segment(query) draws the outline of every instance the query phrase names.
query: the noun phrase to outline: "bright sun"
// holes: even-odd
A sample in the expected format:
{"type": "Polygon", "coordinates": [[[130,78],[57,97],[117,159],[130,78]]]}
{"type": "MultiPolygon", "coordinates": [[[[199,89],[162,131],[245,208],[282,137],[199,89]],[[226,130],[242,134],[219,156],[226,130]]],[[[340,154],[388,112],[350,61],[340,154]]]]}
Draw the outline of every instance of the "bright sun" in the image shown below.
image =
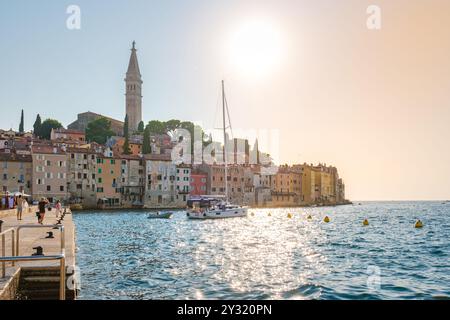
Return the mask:
{"type": "Polygon", "coordinates": [[[233,33],[230,40],[229,49],[229,56],[231,65],[245,75],[254,76],[260,76],[269,73],[279,66],[283,58],[283,41],[280,33],[275,26],[265,21],[259,20],[254,20],[244,24],[233,33]]]}

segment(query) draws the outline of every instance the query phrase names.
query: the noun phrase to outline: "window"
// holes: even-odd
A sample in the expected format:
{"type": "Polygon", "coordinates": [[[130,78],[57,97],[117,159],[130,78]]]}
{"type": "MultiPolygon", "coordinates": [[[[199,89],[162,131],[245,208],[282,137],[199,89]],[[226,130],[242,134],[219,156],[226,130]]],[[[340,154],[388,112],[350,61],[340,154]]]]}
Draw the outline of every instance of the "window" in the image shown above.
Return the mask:
{"type": "Polygon", "coordinates": [[[110,162],[111,164],[115,164],[115,160],[113,159],[111,159],[110,162]]]}
{"type": "Polygon", "coordinates": [[[60,186],[60,191],[63,192],[64,192],[64,186],[60,186]]]}
{"type": "Polygon", "coordinates": [[[19,182],[18,180],[19,183],[24,183],[24,176],[22,173],[19,178],[19,182]]]}
{"type": "Polygon", "coordinates": [[[102,178],[98,178],[98,183],[102,183],[102,178]]]}
{"type": "Polygon", "coordinates": [[[3,169],[7,169],[8,165],[7,166],[7,161],[4,161],[3,164],[3,169]]]}
{"type": "Polygon", "coordinates": [[[8,178],[7,174],[3,174],[3,180],[7,180],[8,178]]]}
{"type": "Polygon", "coordinates": [[[72,160],[73,158],[74,160],[75,156],[72,152],[71,157],[72,160]]]}
{"type": "Polygon", "coordinates": [[[103,188],[102,187],[98,187],[97,190],[98,193],[103,193],[103,188]]]}
{"type": "Polygon", "coordinates": [[[51,191],[51,186],[49,185],[47,185],[47,191],[51,191]]]}
{"type": "Polygon", "coordinates": [[[98,173],[101,174],[102,173],[102,169],[100,168],[98,168],[98,173]]]}
{"type": "Polygon", "coordinates": [[[83,156],[84,161],[85,160],[87,160],[87,155],[85,153],[83,156]]]}
{"type": "Polygon", "coordinates": [[[82,188],[82,184],[77,184],[76,186],[77,190],[81,190],[82,188]]]}
{"type": "Polygon", "coordinates": [[[47,160],[46,162],[46,166],[51,166],[51,161],[47,160]]]}

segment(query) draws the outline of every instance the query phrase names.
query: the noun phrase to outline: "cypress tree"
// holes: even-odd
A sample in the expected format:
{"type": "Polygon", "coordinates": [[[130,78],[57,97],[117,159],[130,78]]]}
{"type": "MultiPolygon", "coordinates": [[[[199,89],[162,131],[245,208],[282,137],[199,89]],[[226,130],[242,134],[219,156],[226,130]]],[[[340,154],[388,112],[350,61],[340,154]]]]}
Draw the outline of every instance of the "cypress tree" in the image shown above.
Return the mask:
{"type": "Polygon", "coordinates": [[[125,141],[123,147],[123,154],[124,154],[128,155],[132,153],[131,152],[129,144],[129,128],[128,119],[128,115],[126,115],[124,125],[124,133],[125,141]]]}
{"type": "Polygon", "coordinates": [[[24,133],[24,112],[22,108],[21,114],[21,118],[19,126],[19,131],[20,133],[24,133]]]}
{"type": "Polygon", "coordinates": [[[148,126],[147,126],[144,131],[143,139],[143,143],[142,152],[144,154],[150,154],[151,152],[150,132],[150,127],[148,126]]]}
{"type": "Polygon", "coordinates": [[[34,124],[33,127],[34,136],[39,138],[41,135],[41,129],[42,125],[41,118],[39,114],[38,113],[34,124]]]}

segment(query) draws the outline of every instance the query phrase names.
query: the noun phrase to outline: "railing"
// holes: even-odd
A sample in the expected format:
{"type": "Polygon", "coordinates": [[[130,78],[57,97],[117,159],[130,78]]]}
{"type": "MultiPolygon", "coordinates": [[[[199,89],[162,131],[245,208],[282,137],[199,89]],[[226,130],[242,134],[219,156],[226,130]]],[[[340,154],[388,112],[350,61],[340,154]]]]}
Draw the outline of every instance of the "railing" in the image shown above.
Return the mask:
{"type": "Polygon", "coordinates": [[[41,261],[60,260],[60,283],[59,300],[65,300],[65,271],[66,273],[65,266],[65,254],[63,253],[58,255],[40,256],[20,256],[4,257],[0,257],[0,261],[3,263],[7,262],[24,261],[41,261]]]}
{"type": "Polygon", "coordinates": [[[9,229],[2,233],[2,241],[3,255],[0,259],[3,265],[3,269],[2,276],[4,278],[6,274],[5,269],[5,262],[11,262],[13,263],[21,261],[43,261],[60,260],[60,285],[59,296],[60,300],[65,300],[65,284],[66,280],[65,259],[65,233],[63,225],[23,225],[17,227],[16,245],[14,249],[14,229],[10,229],[9,229]],[[42,256],[19,256],[20,248],[20,229],[34,229],[36,228],[58,228],[61,232],[61,253],[56,255],[42,256]],[[5,243],[4,238],[6,233],[11,231],[12,230],[13,234],[12,255],[13,256],[7,257],[4,256],[5,248],[5,243]],[[13,253],[15,248],[15,254],[13,253]]]}
{"type": "MultiPolygon", "coordinates": [[[[5,257],[6,253],[6,235],[7,233],[11,233],[12,237],[11,242],[12,252],[12,256],[14,256],[15,252],[15,230],[12,228],[10,228],[0,233],[1,237],[2,245],[2,257],[5,257]]],[[[6,262],[3,262],[2,265],[2,275],[3,279],[5,277],[6,269],[6,262]]],[[[14,265],[14,260],[12,263],[13,267],[14,265]]]]}

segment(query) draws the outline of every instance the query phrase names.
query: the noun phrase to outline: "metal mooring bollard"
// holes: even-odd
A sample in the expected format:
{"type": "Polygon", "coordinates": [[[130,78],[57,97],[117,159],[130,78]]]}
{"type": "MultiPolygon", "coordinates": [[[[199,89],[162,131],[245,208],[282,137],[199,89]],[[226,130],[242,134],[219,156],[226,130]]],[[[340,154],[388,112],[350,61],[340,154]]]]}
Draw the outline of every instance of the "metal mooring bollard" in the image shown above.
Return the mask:
{"type": "Polygon", "coordinates": [[[34,251],[35,250],[37,251],[31,255],[33,256],[41,256],[45,255],[43,253],[43,248],[40,246],[36,247],[33,247],[34,251]]]}

